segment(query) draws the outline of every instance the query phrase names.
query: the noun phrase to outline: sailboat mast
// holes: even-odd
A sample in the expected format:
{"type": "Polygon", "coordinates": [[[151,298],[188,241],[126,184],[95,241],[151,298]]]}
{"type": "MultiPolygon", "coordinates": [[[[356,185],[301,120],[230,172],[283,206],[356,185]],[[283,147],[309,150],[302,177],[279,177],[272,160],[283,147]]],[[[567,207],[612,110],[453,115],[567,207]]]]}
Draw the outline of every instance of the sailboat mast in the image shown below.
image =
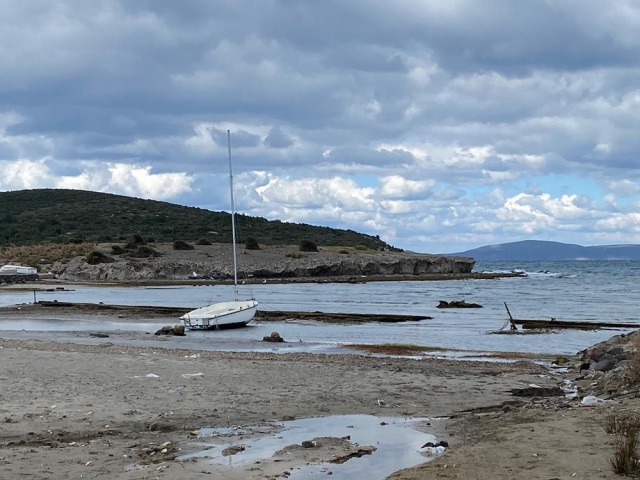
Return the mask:
{"type": "Polygon", "coordinates": [[[234,284],[234,298],[237,302],[238,298],[237,264],[236,239],[235,216],[235,205],[234,196],[233,177],[232,170],[231,151],[230,130],[227,130],[228,155],[229,167],[229,182],[230,188],[231,210],[232,235],[233,253],[234,284]]]}

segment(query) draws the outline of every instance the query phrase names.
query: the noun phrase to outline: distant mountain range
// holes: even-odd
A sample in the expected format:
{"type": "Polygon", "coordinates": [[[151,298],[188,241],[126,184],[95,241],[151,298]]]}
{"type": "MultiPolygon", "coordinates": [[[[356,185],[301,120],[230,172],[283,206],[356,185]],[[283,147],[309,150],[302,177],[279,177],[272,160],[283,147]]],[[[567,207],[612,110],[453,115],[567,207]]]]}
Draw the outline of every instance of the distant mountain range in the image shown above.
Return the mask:
{"type": "Polygon", "coordinates": [[[515,242],[485,246],[461,252],[446,255],[451,255],[471,257],[478,261],[561,260],[640,260],[640,245],[636,244],[607,245],[597,246],[585,246],[548,241],[526,240],[515,242]]]}

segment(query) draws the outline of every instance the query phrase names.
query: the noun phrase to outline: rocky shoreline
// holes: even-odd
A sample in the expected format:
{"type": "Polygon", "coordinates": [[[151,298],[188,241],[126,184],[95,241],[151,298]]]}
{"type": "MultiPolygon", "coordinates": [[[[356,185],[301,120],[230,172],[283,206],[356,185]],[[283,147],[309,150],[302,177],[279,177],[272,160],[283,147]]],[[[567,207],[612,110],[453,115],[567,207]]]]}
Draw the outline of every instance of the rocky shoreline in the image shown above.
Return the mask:
{"type": "MultiPolygon", "coordinates": [[[[354,249],[322,249],[318,252],[300,252],[298,246],[269,246],[256,250],[240,250],[238,261],[239,279],[246,282],[277,281],[332,281],[355,282],[377,280],[442,279],[467,277],[480,278],[472,272],[475,262],[472,258],[401,252],[361,251],[354,249]]],[[[230,281],[233,276],[233,260],[231,244],[196,245],[193,250],[174,250],[171,245],[164,244],[153,247],[159,256],[143,258],[133,258],[123,255],[110,255],[110,245],[100,245],[95,248],[107,255],[114,261],[90,265],[84,256],[56,261],[50,267],[58,279],[68,281],[99,282],[192,281],[230,281]]]]}

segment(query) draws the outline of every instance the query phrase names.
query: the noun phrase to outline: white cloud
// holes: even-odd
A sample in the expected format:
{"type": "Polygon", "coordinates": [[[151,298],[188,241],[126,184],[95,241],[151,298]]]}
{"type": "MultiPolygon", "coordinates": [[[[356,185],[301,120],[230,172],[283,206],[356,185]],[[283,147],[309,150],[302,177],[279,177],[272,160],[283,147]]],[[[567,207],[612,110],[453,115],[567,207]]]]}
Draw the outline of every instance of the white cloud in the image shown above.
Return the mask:
{"type": "Polygon", "coordinates": [[[101,191],[151,199],[162,200],[170,199],[190,191],[193,178],[183,173],[152,173],[151,166],[138,166],[127,164],[107,164],[96,162],[83,162],[81,171],[75,175],[56,175],[48,166],[48,160],[44,159],[39,161],[21,160],[14,162],[1,162],[3,175],[0,179],[0,190],[12,190],[42,188],[56,188],[101,191]]]}
{"type": "Polygon", "coordinates": [[[0,177],[0,187],[4,190],[13,190],[43,188],[49,188],[53,184],[50,177],[50,172],[44,160],[38,161],[32,161],[25,159],[21,159],[13,162],[0,162],[2,166],[2,174],[0,177]]]}
{"type": "Polygon", "coordinates": [[[414,197],[416,195],[425,193],[435,183],[432,181],[427,181],[423,180],[419,181],[407,179],[399,175],[393,175],[391,176],[380,178],[380,193],[383,197],[392,198],[406,198],[414,197]]]}
{"type": "Polygon", "coordinates": [[[612,198],[621,197],[626,197],[640,194],[640,182],[627,179],[621,179],[623,180],[612,181],[606,182],[606,188],[611,192],[612,198]]]}

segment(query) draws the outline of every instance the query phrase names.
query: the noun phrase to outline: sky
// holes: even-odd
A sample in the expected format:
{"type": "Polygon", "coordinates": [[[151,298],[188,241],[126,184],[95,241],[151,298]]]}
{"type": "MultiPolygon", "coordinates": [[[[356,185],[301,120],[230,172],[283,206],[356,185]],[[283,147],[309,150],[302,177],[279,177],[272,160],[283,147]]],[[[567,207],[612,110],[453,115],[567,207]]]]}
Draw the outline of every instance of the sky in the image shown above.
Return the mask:
{"type": "Polygon", "coordinates": [[[426,253],[455,253],[485,245],[532,239],[591,245],[640,243],[640,3],[632,0],[393,0],[135,0],[25,0],[4,3],[0,24],[0,191],[42,188],[69,188],[112,193],[215,210],[230,211],[227,134],[230,130],[235,199],[238,213],[284,221],[349,229],[377,236],[397,248],[426,253]]]}

